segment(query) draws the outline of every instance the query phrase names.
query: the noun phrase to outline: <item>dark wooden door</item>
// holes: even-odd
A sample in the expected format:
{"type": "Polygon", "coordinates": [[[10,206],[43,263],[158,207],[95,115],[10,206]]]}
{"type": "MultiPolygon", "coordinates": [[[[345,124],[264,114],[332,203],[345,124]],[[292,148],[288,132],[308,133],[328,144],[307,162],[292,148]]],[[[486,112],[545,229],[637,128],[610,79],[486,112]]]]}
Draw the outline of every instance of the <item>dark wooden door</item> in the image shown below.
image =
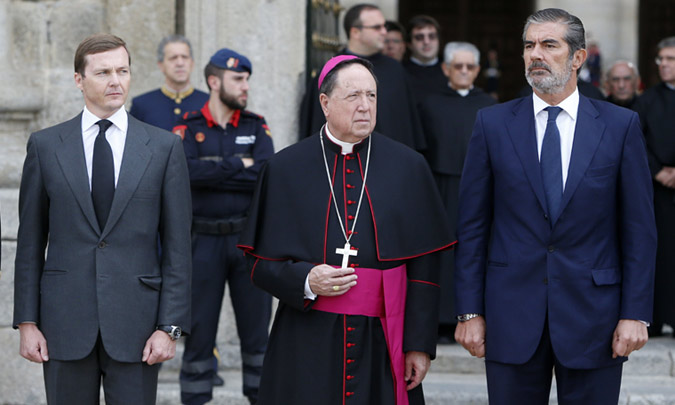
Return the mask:
{"type": "MultiPolygon", "coordinates": [[[[522,29],[526,18],[534,11],[535,0],[399,0],[399,21],[405,26],[412,16],[419,14],[427,14],[437,19],[442,28],[440,52],[440,59],[446,43],[452,41],[467,41],[477,46],[481,52],[481,66],[485,61],[488,50],[493,49],[497,51],[501,74],[499,81],[499,100],[504,101],[514,98],[523,87],[527,85],[524,75],[524,68],[522,58],[522,29]]],[[[476,83],[478,87],[485,87],[484,67],[476,83]]]]}
{"type": "Polygon", "coordinates": [[[656,46],[660,40],[670,36],[675,36],[675,1],[671,0],[641,0],[639,4],[639,58],[638,65],[644,85],[648,88],[660,82],[658,74],[658,69],[654,61],[657,54],[656,46]]]}

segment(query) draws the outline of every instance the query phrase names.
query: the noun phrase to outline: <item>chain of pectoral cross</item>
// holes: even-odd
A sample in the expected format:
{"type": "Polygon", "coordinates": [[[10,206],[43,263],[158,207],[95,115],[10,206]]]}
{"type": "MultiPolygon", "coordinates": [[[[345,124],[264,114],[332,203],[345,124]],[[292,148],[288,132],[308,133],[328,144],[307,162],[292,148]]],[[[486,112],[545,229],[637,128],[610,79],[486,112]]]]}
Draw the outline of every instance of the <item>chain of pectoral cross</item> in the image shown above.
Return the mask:
{"type": "Polygon", "coordinates": [[[351,249],[350,240],[353,234],[360,210],[364,194],[368,172],[370,156],[371,144],[372,142],[371,137],[368,137],[368,149],[362,187],[356,211],[351,229],[348,234],[341,218],[340,212],[334,190],[326,155],[323,137],[324,127],[320,132],[320,141],[328,182],[335,208],[336,213],[342,233],[345,239],[345,244],[343,248],[336,248],[335,253],[342,255],[342,259],[341,268],[348,268],[349,256],[357,256],[357,251],[351,249]]]}

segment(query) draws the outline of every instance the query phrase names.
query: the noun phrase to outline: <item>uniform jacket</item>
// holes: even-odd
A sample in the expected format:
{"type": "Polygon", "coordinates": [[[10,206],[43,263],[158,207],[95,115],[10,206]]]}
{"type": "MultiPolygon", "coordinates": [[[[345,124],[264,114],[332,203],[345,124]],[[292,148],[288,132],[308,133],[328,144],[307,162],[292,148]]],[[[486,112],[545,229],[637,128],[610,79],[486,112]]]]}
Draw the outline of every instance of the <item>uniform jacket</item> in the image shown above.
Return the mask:
{"type": "Polygon", "coordinates": [[[74,360],[83,358],[90,353],[100,333],[105,350],[116,361],[140,363],[144,344],[158,325],[178,325],[189,333],[191,264],[189,230],[191,219],[190,190],[186,163],[179,137],[141,122],[130,116],[122,163],[109,217],[104,229],[99,229],[92,202],[82,143],[81,114],[69,121],[35,133],[29,138],[20,191],[19,212],[20,222],[16,256],[14,326],[27,321],[36,323],[45,336],[51,359],[74,360]],[[162,247],[161,263],[158,254],[158,233],[162,247]]]}
{"type": "Polygon", "coordinates": [[[621,362],[626,358],[612,359],[612,335],[619,319],[652,320],[653,280],[656,240],[650,176],[638,119],[634,112],[580,95],[579,107],[568,175],[557,221],[552,224],[548,214],[538,158],[532,97],[528,97],[486,108],[478,113],[461,181],[460,194],[456,279],[457,313],[484,313],[487,322],[486,359],[519,365],[530,359],[540,341],[547,319],[553,350],[565,367],[586,369],[602,367],[621,362]]]}

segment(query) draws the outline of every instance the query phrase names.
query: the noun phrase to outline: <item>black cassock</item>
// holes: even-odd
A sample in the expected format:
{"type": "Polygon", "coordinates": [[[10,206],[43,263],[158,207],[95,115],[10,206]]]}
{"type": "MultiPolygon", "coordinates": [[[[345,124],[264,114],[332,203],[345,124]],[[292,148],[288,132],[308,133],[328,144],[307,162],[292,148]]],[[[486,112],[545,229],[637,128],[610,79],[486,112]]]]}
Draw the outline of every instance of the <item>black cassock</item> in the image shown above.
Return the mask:
{"type": "Polygon", "coordinates": [[[406,60],[401,63],[409,75],[415,97],[418,105],[424,103],[428,95],[441,92],[448,86],[448,79],[444,74],[442,70],[440,61],[433,65],[429,66],[423,66],[415,63],[410,60],[406,60]]]}
{"type": "MultiPolygon", "coordinates": [[[[416,150],[421,151],[426,148],[415,100],[411,85],[407,74],[399,62],[380,53],[369,56],[354,55],[372,62],[378,82],[377,121],[375,130],[416,150]]],[[[308,88],[302,101],[300,119],[300,139],[317,132],[326,121],[319,102],[318,79],[316,78],[308,84],[308,88]]],[[[353,54],[346,49],[338,54],[353,54]]]]}
{"type": "MultiPolygon", "coordinates": [[[[441,92],[430,94],[420,106],[420,114],[427,139],[428,148],[426,152],[426,157],[432,170],[448,215],[452,237],[455,237],[458,211],[459,185],[465,158],[477,111],[482,108],[495,104],[495,99],[478,88],[473,88],[464,98],[446,84],[441,92]]],[[[443,270],[441,274],[440,324],[456,324],[454,309],[453,281],[454,267],[454,251],[444,251],[441,256],[441,266],[443,270]]]]}
{"type": "MultiPolygon", "coordinates": [[[[663,322],[675,327],[675,296],[673,292],[675,284],[675,190],[668,188],[653,179],[654,189],[654,199],[658,241],[656,263],[653,325],[657,326],[663,322]]],[[[652,178],[665,166],[675,167],[675,92],[662,83],[651,88],[641,95],[634,106],[634,110],[638,112],[646,142],[648,160],[652,178]]]]}
{"type": "MultiPolygon", "coordinates": [[[[261,174],[247,224],[239,244],[255,262],[252,268],[252,281],[280,299],[264,363],[258,404],[342,404],[345,399],[350,404],[394,404],[394,390],[389,358],[380,319],[374,317],[335,314],[311,309],[314,301],[304,299],[304,284],[309,271],[317,264],[341,265],[342,257],[334,252],[345,244],[332,200],[318,133],[274,155],[261,174]]],[[[443,208],[426,163],[421,155],[377,133],[370,136],[372,147],[366,190],[351,243],[358,251],[358,255],[350,258],[350,266],[378,269],[389,269],[406,263],[408,276],[403,351],[423,351],[435,358],[439,287],[438,251],[452,245],[443,208]]],[[[350,230],[355,217],[367,158],[368,140],[356,146],[354,153],[342,156],[340,147],[324,137],[328,164],[342,218],[350,230]]],[[[419,388],[409,392],[410,404],[424,404],[423,391],[419,388]]]]}

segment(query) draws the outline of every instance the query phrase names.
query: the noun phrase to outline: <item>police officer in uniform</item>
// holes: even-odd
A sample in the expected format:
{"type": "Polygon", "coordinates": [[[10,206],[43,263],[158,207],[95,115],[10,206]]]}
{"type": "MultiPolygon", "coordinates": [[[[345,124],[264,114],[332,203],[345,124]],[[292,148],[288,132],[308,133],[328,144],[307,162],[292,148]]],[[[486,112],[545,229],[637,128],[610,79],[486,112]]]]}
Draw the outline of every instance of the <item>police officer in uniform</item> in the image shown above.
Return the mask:
{"type": "Polygon", "coordinates": [[[274,152],[269,129],[263,117],[245,110],[249,86],[248,82],[252,69],[250,60],[230,49],[221,49],[213,55],[205,68],[205,77],[210,90],[210,99],[200,110],[187,113],[173,131],[182,137],[190,175],[193,206],[193,228],[192,333],[186,339],[180,379],[182,402],[188,405],[204,404],[212,398],[212,350],[214,346],[220,310],[226,281],[229,285],[241,347],[243,378],[243,392],[252,404],[256,402],[263,359],[268,339],[268,328],[271,315],[271,296],[253,285],[243,256],[236,247],[240,232],[243,228],[258,173],[265,162],[274,152]]]}
{"type": "Polygon", "coordinates": [[[158,66],[164,75],[165,81],[161,87],[133,98],[130,114],[136,118],[147,123],[169,131],[173,128],[186,112],[196,110],[202,107],[210,97],[207,93],[195,89],[190,82],[190,77],[194,64],[192,49],[189,41],[186,37],[179,35],[171,35],[162,39],[158,46],[157,53],[158,66]]]}

